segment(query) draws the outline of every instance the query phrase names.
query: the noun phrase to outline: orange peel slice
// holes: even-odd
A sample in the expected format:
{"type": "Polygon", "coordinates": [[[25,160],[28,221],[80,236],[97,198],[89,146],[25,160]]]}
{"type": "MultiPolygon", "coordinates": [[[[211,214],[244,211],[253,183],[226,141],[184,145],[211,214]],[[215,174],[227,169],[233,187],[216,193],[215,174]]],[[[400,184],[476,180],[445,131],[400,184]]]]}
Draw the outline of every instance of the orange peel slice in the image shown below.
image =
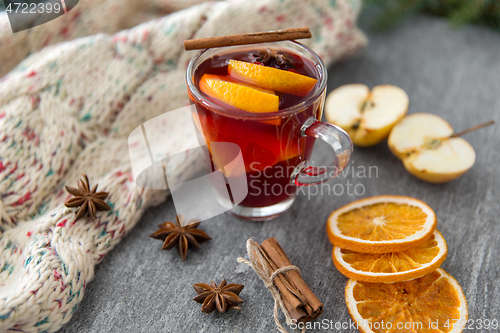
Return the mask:
{"type": "Polygon", "coordinates": [[[262,88],[289,94],[305,97],[312,91],[318,80],[307,76],[289,71],[279,69],[235,60],[229,60],[228,68],[228,72],[230,76],[239,81],[245,82],[262,88]]]}
{"type": "Polygon", "coordinates": [[[221,76],[218,75],[204,74],[199,83],[200,89],[207,95],[226,104],[245,111],[259,113],[264,113],[275,112],[279,110],[279,97],[264,90],[261,88],[252,87],[246,84],[240,84],[226,80],[221,76]]]}

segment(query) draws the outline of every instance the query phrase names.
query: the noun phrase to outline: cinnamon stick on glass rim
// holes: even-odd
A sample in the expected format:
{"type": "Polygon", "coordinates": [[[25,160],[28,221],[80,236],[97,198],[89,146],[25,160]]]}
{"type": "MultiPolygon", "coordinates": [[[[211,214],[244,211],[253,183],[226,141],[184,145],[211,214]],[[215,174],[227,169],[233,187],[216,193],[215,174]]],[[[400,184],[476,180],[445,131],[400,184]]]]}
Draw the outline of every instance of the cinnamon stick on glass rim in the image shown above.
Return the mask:
{"type": "Polygon", "coordinates": [[[311,33],[309,27],[301,27],[299,28],[295,28],[273,31],[252,33],[242,34],[203,38],[184,41],[184,47],[186,51],[192,50],[240,45],[245,45],[271,42],[291,40],[311,38],[311,33]]]}

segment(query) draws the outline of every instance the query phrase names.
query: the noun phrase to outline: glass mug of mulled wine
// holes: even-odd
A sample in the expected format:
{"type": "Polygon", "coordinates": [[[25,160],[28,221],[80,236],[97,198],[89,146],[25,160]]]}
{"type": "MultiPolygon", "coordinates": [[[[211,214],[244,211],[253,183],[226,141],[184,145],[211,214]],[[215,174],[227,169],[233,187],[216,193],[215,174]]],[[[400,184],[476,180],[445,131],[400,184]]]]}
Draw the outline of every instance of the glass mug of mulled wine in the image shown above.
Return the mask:
{"type": "Polygon", "coordinates": [[[235,205],[218,199],[219,203],[226,207],[228,212],[246,220],[263,221],[279,216],[293,204],[298,187],[318,184],[335,177],[349,162],[352,152],[352,142],[347,133],[337,126],[319,121],[322,117],[327,83],[327,71],[319,56],[306,46],[294,41],[277,42],[206,49],[190,60],[186,75],[193,117],[200,133],[199,140],[208,147],[211,171],[222,170],[228,185],[233,177],[246,177],[248,192],[242,201],[235,205]],[[315,167],[311,165],[310,159],[316,138],[324,140],[333,148],[334,162],[330,167],[315,167]],[[224,149],[209,149],[220,143],[228,143],[238,147],[242,155],[244,167],[234,168],[225,167],[224,149]]]}

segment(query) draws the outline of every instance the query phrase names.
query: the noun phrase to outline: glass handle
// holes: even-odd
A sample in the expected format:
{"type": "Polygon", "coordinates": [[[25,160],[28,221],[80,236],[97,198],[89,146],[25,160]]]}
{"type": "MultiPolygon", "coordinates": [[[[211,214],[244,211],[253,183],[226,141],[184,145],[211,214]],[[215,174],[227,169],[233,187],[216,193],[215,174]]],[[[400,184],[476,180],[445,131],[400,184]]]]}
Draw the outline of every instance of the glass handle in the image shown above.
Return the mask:
{"type": "Polygon", "coordinates": [[[310,117],[304,124],[301,129],[301,135],[304,137],[312,137],[321,139],[327,143],[333,148],[335,155],[335,159],[332,165],[328,167],[316,167],[310,166],[304,163],[299,166],[293,180],[296,186],[308,186],[322,183],[334,178],[346,167],[350,160],[353,150],[353,145],[349,136],[344,130],[337,126],[331,124],[318,121],[315,117],[310,117]],[[324,177],[318,179],[322,174],[324,177]]]}

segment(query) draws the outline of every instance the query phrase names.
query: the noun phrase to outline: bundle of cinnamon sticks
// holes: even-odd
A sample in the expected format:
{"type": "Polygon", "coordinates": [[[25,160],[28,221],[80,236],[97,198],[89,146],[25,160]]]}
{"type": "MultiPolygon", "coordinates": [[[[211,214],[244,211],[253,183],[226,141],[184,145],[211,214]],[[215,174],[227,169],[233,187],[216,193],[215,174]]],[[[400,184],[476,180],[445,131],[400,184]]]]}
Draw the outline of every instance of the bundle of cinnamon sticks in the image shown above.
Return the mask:
{"type": "MultiPolygon", "coordinates": [[[[299,322],[311,321],[318,317],[322,312],[324,306],[321,302],[303,280],[299,272],[293,270],[289,270],[285,272],[278,274],[274,281],[275,285],[279,291],[282,301],[292,320],[299,322]]],[[[255,265],[271,274],[282,267],[292,266],[292,264],[282,248],[275,238],[269,238],[259,244],[251,240],[248,242],[253,242],[252,247],[246,247],[250,251],[257,251],[261,253],[249,253],[249,258],[254,258],[259,257],[265,260],[256,260],[255,265]],[[267,268],[262,267],[263,263],[267,268]]]]}

